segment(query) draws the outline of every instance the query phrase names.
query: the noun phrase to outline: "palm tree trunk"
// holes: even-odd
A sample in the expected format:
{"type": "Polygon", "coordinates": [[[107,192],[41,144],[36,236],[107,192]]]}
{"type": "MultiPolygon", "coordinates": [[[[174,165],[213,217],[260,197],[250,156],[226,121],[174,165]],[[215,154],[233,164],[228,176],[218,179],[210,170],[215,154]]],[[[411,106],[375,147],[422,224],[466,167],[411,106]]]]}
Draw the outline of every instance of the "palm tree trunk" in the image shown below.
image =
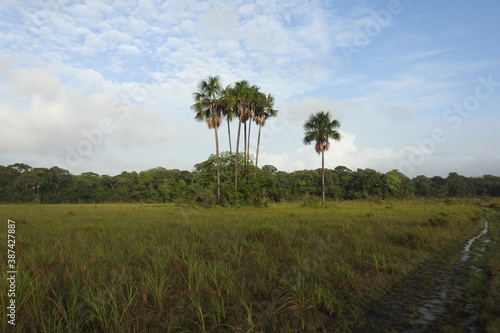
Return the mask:
{"type": "Polygon", "coordinates": [[[263,125],[259,124],[259,128],[257,144],[256,153],[256,167],[258,167],[258,162],[259,150],[260,144],[261,130],[262,126],[263,125]]]}
{"type": "Polygon", "coordinates": [[[237,139],[236,147],[235,164],[235,177],[234,182],[236,191],[238,188],[238,175],[239,149],[240,135],[241,125],[241,121],[240,119],[238,124],[237,139]]]}
{"type": "Polygon", "coordinates": [[[230,122],[229,117],[226,117],[227,121],[228,131],[229,147],[230,154],[232,154],[232,148],[231,139],[230,122]]]}
{"type": "Polygon", "coordinates": [[[219,153],[219,145],[218,134],[218,130],[217,126],[214,127],[215,133],[216,153],[216,158],[217,186],[217,204],[220,205],[221,201],[220,182],[220,172],[219,153]]]}
{"type": "Polygon", "coordinates": [[[244,125],[244,152],[245,164],[246,166],[247,156],[247,125],[245,120],[244,125]]]}
{"type": "Polygon", "coordinates": [[[324,151],[322,151],[322,202],[324,205],[325,201],[325,181],[324,164],[324,151]]]}
{"type": "Polygon", "coordinates": [[[251,129],[252,120],[250,117],[249,122],[248,133],[247,146],[248,144],[247,151],[247,160],[248,158],[247,165],[250,159],[250,145],[251,129]]]}

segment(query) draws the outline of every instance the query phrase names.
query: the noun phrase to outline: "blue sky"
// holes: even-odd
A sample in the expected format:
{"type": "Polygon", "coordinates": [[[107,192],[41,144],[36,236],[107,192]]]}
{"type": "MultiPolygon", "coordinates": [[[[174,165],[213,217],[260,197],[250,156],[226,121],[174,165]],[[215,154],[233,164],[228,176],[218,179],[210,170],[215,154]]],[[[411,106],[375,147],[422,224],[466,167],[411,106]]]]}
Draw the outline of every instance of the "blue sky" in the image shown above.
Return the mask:
{"type": "MultiPolygon", "coordinates": [[[[160,166],[188,170],[214,152],[214,134],[204,123],[195,122],[190,107],[197,82],[209,75],[219,75],[226,86],[243,78],[274,95],[279,115],[264,126],[259,165],[271,164],[284,171],[318,168],[321,162],[313,147],[302,145],[303,125],[309,114],[322,110],[329,111],[341,122],[342,141],[333,143],[325,158],[327,167],[370,168],[383,172],[398,169],[412,178],[420,174],[445,176],[452,171],[469,176],[500,175],[500,49],[499,32],[500,2],[491,0],[474,2],[468,1],[393,0],[381,1],[135,1],[3,0],[0,6],[0,166],[21,162],[40,167],[59,166],[75,174],[88,171],[113,175],[126,171],[140,171],[160,166]]],[[[226,127],[221,127],[221,150],[228,150],[226,127]]],[[[236,133],[236,122],[231,129],[236,133]]]]}

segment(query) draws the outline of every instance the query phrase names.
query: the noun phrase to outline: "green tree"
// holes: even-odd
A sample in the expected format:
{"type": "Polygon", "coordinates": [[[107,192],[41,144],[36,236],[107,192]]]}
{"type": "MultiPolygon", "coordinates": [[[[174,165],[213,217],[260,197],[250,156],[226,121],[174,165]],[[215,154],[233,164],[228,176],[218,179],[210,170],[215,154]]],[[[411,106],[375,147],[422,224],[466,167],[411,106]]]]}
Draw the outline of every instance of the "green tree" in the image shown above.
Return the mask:
{"type": "Polygon", "coordinates": [[[16,169],[11,166],[3,167],[5,166],[0,166],[0,202],[14,202],[19,199],[19,191],[16,191],[16,187],[14,185],[18,176],[20,175],[20,171],[16,169]]]}
{"type": "Polygon", "coordinates": [[[452,197],[466,197],[475,195],[475,190],[472,182],[467,178],[458,174],[455,172],[451,172],[446,179],[446,185],[448,189],[448,195],[452,197]]]}
{"type": "Polygon", "coordinates": [[[347,193],[349,186],[350,183],[353,177],[353,175],[352,170],[344,166],[337,166],[334,170],[337,175],[340,189],[336,192],[339,193],[339,198],[347,198],[347,193]]]}
{"type": "Polygon", "coordinates": [[[446,180],[440,176],[435,176],[431,178],[432,184],[432,196],[439,197],[446,197],[450,194],[449,193],[448,187],[446,183],[446,180]]]}
{"type": "Polygon", "coordinates": [[[402,181],[400,177],[400,174],[396,171],[398,170],[393,170],[386,173],[382,176],[382,195],[384,198],[393,197],[399,197],[400,195],[400,189],[402,181]]]}
{"type": "Polygon", "coordinates": [[[335,119],[331,119],[331,116],[329,112],[320,111],[315,114],[311,114],[309,118],[304,125],[305,135],[303,141],[306,145],[316,141],[315,148],[317,153],[322,155],[322,203],[325,203],[325,189],[324,156],[324,152],[329,149],[330,145],[329,138],[337,141],[341,140],[341,135],[337,130],[340,126],[340,122],[335,119]]]}
{"type": "Polygon", "coordinates": [[[32,167],[26,164],[22,163],[16,163],[14,164],[9,166],[9,168],[13,169],[19,172],[20,173],[28,172],[32,170],[32,167]]]}
{"type": "Polygon", "coordinates": [[[140,199],[139,198],[138,193],[135,189],[138,182],[138,175],[136,171],[128,172],[125,171],[120,174],[112,178],[116,181],[116,190],[118,197],[120,201],[128,202],[140,199]]]}
{"type": "Polygon", "coordinates": [[[99,184],[100,177],[98,174],[91,172],[86,172],[74,177],[76,179],[74,180],[72,192],[74,196],[73,201],[80,203],[99,202],[102,198],[98,190],[99,188],[98,184],[99,184]]]}
{"type": "Polygon", "coordinates": [[[36,202],[42,202],[46,195],[51,184],[51,176],[48,168],[34,168],[20,174],[16,180],[16,185],[20,188],[27,190],[31,190],[32,195],[32,199],[36,202]]]}
{"type": "Polygon", "coordinates": [[[223,105],[222,104],[222,90],[219,76],[210,76],[205,80],[201,80],[198,84],[198,91],[193,93],[193,96],[195,103],[190,107],[196,112],[195,119],[201,121],[205,120],[209,128],[210,129],[214,129],[216,150],[216,163],[217,185],[217,203],[220,204],[221,200],[221,195],[219,157],[219,146],[218,129],[221,123],[223,105]]]}

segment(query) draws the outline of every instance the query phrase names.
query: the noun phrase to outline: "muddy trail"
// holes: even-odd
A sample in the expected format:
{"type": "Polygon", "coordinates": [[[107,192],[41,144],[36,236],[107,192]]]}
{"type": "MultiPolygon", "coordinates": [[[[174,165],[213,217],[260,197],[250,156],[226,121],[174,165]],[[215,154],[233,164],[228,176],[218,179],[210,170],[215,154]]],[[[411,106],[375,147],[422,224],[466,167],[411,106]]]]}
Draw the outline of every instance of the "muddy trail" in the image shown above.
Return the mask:
{"type": "Polygon", "coordinates": [[[474,263],[484,254],[487,243],[491,241],[488,235],[488,221],[485,220],[483,229],[463,245],[458,262],[456,249],[442,254],[434,261],[424,265],[385,295],[378,303],[372,304],[367,312],[366,325],[352,331],[361,333],[368,332],[406,332],[410,333],[425,332],[440,332],[443,328],[460,327],[462,331],[477,332],[481,331],[478,320],[477,310],[469,299],[463,277],[472,270],[479,270],[474,263]]]}

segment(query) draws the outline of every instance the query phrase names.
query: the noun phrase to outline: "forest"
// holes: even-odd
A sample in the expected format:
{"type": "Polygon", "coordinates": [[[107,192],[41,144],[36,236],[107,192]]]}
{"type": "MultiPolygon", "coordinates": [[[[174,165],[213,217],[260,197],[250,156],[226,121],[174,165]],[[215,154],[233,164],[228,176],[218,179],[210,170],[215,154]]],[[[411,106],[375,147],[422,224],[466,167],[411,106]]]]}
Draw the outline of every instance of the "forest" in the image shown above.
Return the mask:
{"type": "MultiPolygon", "coordinates": [[[[159,167],[139,172],[125,171],[115,176],[101,175],[91,172],[73,175],[68,171],[55,166],[50,168],[34,167],[21,163],[0,167],[0,203],[105,203],[118,202],[175,203],[185,205],[198,205],[204,207],[216,205],[217,182],[215,177],[216,157],[212,154],[207,160],[195,165],[193,170],[189,171],[159,167]]],[[[411,179],[396,170],[382,173],[372,169],[363,169],[351,170],[344,166],[338,166],[334,169],[325,168],[325,189],[327,201],[341,200],[434,197],[444,198],[451,197],[500,196],[500,176],[486,175],[480,177],[466,177],[452,172],[445,178],[439,176],[429,177],[421,175],[411,179]]],[[[284,172],[271,165],[265,165],[259,168],[241,154],[239,159],[242,166],[239,171],[240,184],[237,191],[234,186],[234,155],[224,151],[220,156],[221,206],[239,206],[243,205],[262,206],[268,203],[303,201],[307,203],[319,203],[321,196],[321,169],[284,172]]]]}

